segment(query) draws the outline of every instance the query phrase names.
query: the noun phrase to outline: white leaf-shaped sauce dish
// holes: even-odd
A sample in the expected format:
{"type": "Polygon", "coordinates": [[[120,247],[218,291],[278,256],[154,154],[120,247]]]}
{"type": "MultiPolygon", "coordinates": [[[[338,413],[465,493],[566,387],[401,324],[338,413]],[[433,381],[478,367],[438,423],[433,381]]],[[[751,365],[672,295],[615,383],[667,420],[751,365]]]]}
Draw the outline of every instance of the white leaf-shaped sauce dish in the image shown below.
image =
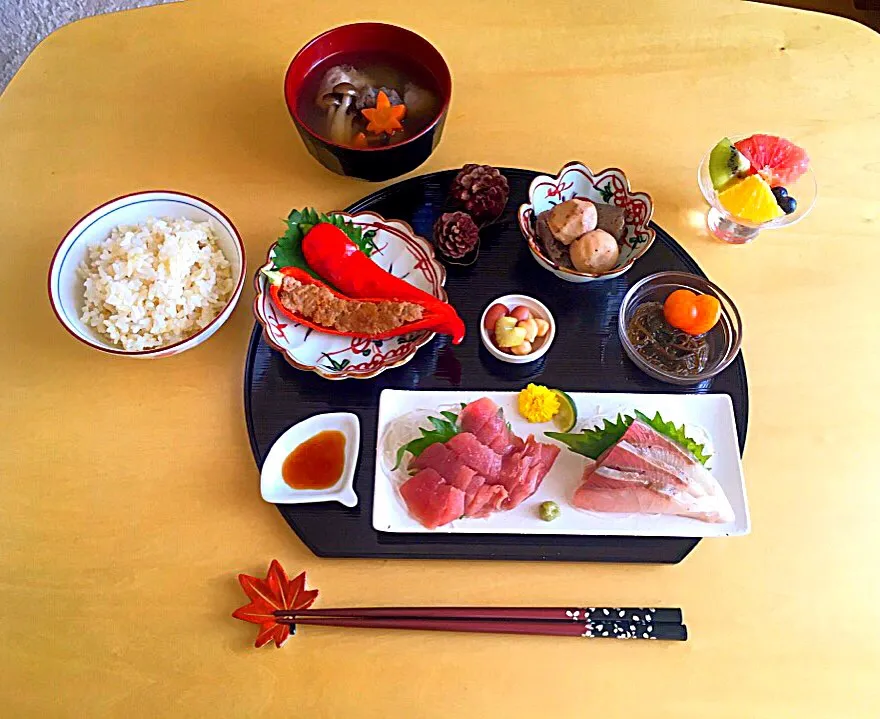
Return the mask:
{"type": "Polygon", "coordinates": [[[263,464],[261,472],[261,495],[265,501],[277,504],[291,504],[335,501],[349,507],[357,506],[358,499],[353,487],[360,442],[360,432],[359,419],[354,413],[338,412],[314,415],[290,427],[273,444],[263,464]],[[336,430],[345,436],[343,469],[340,477],[332,486],[322,489],[301,489],[290,486],[284,479],[282,470],[285,460],[299,446],[323,432],[336,430]]]}

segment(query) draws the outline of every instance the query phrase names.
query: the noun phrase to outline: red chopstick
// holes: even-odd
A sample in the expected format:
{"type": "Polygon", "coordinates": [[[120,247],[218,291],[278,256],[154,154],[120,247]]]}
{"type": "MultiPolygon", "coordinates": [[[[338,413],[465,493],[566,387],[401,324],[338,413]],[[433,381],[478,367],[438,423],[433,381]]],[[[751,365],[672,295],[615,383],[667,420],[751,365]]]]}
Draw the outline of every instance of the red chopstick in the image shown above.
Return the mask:
{"type": "Polygon", "coordinates": [[[297,616],[283,616],[276,619],[280,624],[323,626],[353,628],[422,630],[480,633],[560,636],[588,638],[606,638],[648,640],[687,641],[687,628],[684,624],[592,620],[566,621],[490,619],[486,620],[462,618],[454,619],[335,616],[297,616]]]}
{"type": "Polygon", "coordinates": [[[612,621],[630,623],[668,623],[681,624],[683,620],[681,608],[593,607],[567,608],[563,607],[350,607],[346,608],[327,608],[300,610],[282,610],[274,612],[275,616],[312,618],[323,617],[373,618],[400,618],[499,620],[531,620],[568,622],[601,621],[612,621]]]}

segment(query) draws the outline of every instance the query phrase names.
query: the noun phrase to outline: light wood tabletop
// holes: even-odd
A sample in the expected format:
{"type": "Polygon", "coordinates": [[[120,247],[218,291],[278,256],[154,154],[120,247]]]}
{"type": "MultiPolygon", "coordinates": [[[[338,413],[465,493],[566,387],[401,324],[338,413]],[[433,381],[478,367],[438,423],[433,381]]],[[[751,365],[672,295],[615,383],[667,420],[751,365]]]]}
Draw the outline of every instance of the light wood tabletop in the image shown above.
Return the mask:
{"type": "Polygon", "coordinates": [[[876,455],[880,430],[880,282],[880,36],[849,20],[737,1],[393,2],[191,0],[74,23],[41,42],[0,99],[0,372],[5,388],[0,394],[0,713],[5,717],[485,717],[866,718],[880,715],[880,489],[876,455]],[[752,410],[744,462],[753,526],[750,536],[705,541],[679,566],[642,566],[488,562],[321,560],[308,551],[260,494],[242,410],[242,371],[252,317],[249,286],[229,323],[201,347],[168,360],[136,361],[103,355],[71,339],[51,313],[45,291],[47,266],[57,244],[75,219],[112,196],[148,188],[174,188],[204,197],[228,213],[243,234],[253,269],[292,206],[342,207],[377,188],[330,174],[307,155],[285,111],[282,76],[295,50],[323,29],[357,19],[377,19],[409,26],[438,45],[454,72],[454,98],[443,141],[421,173],[478,161],[553,171],[569,160],[625,168],[634,185],[653,194],[656,218],[737,301],[743,320],[752,410]],[[245,601],[235,575],[263,573],[275,557],[291,572],[306,569],[325,606],[400,604],[671,605],[683,607],[693,637],[686,644],[574,642],[562,639],[305,628],[282,649],[252,647],[256,628],[229,617],[245,601]],[[820,187],[817,206],[804,222],[736,248],[708,238],[695,174],[701,156],[722,135],[762,130],[784,133],[809,149],[820,187]]]}

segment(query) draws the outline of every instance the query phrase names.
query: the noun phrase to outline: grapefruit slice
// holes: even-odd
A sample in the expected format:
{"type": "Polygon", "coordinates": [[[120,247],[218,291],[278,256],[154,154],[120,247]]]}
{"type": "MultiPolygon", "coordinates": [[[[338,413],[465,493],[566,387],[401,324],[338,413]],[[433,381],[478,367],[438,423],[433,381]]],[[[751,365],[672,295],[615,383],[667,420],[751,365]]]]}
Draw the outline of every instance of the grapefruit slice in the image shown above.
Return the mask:
{"type": "Polygon", "coordinates": [[[731,186],[718,194],[718,201],[733,215],[744,220],[755,223],[763,223],[781,216],[785,213],[779,206],[769,185],[759,175],[751,175],[744,179],[736,182],[731,186]]]}
{"type": "Polygon", "coordinates": [[[756,134],[735,143],[736,149],[750,161],[750,174],[758,174],[772,187],[784,186],[794,182],[805,173],[809,166],[809,158],[803,149],[784,138],[763,134],[756,134]]]}

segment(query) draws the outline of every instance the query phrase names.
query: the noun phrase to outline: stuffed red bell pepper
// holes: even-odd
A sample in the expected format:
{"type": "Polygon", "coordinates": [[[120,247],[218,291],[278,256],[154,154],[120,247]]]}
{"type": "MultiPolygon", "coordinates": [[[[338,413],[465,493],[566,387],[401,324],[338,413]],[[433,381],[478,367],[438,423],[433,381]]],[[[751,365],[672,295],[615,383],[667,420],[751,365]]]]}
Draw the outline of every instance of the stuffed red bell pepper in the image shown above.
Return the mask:
{"type": "Polygon", "coordinates": [[[328,223],[321,223],[314,226],[302,239],[302,252],[309,266],[319,275],[350,297],[360,299],[367,298],[393,300],[399,303],[415,303],[434,315],[438,324],[434,331],[450,335],[454,344],[460,344],[465,335],[465,325],[451,305],[391,274],[377,265],[340,229],[328,223]]]}
{"type": "Polygon", "coordinates": [[[394,299],[352,298],[335,291],[302,269],[295,267],[286,267],[279,270],[261,270],[270,282],[269,292],[272,298],[286,316],[299,323],[325,333],[378,340],[419,331],[431,331],[451,335],[448,314],[436,312],[437,300],[429,305],[394,299]]]}

